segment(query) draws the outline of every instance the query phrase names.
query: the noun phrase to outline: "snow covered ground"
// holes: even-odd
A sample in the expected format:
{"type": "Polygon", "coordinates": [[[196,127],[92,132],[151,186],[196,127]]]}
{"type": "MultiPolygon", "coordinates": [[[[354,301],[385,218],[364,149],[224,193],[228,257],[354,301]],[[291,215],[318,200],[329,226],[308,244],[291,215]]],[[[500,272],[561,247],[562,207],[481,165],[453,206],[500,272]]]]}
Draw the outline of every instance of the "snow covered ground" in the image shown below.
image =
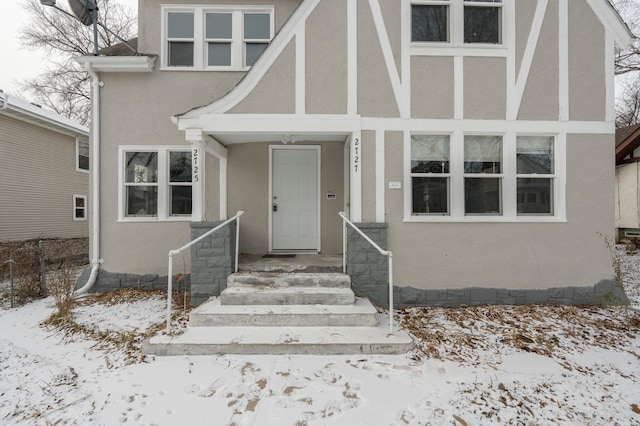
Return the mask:
{"type": "MultiPolygon", "coordinates": [[[[636,310],[547,306],[410,309],[399,312],[406,326],[416,335],[417,351],[401,356],[220,356],[141,357],[138,350],[143,335],[164,319],[165,301],[161,294],[131,291],[86,301],[74,309],[75,330],[70,327],[63,331],[40,326],[53,311],[52,299],[39,300],[15,309],[8,309],[6,297],[0,299],[0,424],[137,425],[460,425],[505,424],[640,425],[640,316],[636,310]]],[[[626,288],[635,308],[640,308],[640,254],[629,256],[618,250],[626,288]]]]}

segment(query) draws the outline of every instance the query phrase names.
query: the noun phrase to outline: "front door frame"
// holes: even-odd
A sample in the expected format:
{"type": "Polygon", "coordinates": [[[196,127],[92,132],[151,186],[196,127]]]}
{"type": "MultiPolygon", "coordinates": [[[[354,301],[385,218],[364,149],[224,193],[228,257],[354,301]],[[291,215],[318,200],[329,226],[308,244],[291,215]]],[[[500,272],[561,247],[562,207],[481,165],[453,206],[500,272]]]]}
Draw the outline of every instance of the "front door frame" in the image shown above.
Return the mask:
{"type": "MultiPolygon", "coordinates": [[[[321,194],[321,145],[269,145],[269,165],[268,206],[268,235],[269,253],[274,252],[273,245],[273,213],[272,209],[273,203],[273,151],[279,149],[298,150],[303,149],[316,151],[317,183],[317,210],[316,214],[317,232],[316,252],[321,253],[321,203],[322,199],[321,194]]],[[[293,252],[297,250],[278,250],[278,252],[289,251],[293,252]]],[[[308,252],[310,250],[299,250],[308,252]]]]}

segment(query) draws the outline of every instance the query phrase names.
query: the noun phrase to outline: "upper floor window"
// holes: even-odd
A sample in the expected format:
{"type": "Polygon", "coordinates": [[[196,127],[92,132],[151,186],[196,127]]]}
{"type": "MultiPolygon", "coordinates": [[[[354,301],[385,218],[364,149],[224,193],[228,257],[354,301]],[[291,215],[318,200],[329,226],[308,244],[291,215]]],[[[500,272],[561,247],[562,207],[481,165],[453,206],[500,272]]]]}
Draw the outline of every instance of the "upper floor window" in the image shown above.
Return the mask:
{"type": "Polygon", "coordinates": [[[76,139],[76,171],[89,171],[89,142],[85,140],[80,139],[76,139]]]}
{"type": "Polygon", "coordinates": [[[187,7],[176,5],[172,6],[163,6],[163,69],[226,70],[245,70],[252,66],[268,46],[274,34],[273,7],[249,7],[217,6],[211,7],[201,6],[187,7]]]}
{"type": "Polygon", "coordinates": [[[414,0],[411,8],[412,16],[412,42],[430,42],[460,44],[464,43],[497,44],[502,44],[502,0],[414,0]]]}

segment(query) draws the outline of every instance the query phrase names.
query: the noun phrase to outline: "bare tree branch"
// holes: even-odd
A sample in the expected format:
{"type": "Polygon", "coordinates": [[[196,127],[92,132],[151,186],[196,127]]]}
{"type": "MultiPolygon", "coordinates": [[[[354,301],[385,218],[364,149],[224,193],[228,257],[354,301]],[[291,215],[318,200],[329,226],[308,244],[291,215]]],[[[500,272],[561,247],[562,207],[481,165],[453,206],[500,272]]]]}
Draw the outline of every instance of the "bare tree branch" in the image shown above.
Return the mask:
{"type": "MultiPolygon", "coordinates": [[[[636,38],[632,44],[617,54],[615,62],[615,73],[619,75],[637,71],[640,71],[640,39],[636,38]]],[[[640,33],[640,0],[614,0],[612,4],[627,24],[629,28],[637,38],[640,33]]]]}
{"type": "MultiPolygon", "coordinates": [[[[42,104],[67,117],[84,124],[89,123],[90,113],[90,82],[86,71],[73,60],[74,57],[90,55],[94,53],[93,27],[84,25],[77,20],[55,9],[41,5],[39,0],[25,0],[23,6],[29,17],[27,23],[20,29],[21,45],[28,49],[41,51],[49,63],[45,71],[34,79],[23,79],[20,83],[21,89],[31,94],[35,101],[42,104]]],[[[111,0],[97,0],[99,21],[121,38],[127,40],[135,36],[136,28],[136,18],[134,13],[127,8],[111,0]]],[[[120,42],[115,36],[99,27],[98,32],[98,43],[100,48],[110,47],[120,42]]]]}

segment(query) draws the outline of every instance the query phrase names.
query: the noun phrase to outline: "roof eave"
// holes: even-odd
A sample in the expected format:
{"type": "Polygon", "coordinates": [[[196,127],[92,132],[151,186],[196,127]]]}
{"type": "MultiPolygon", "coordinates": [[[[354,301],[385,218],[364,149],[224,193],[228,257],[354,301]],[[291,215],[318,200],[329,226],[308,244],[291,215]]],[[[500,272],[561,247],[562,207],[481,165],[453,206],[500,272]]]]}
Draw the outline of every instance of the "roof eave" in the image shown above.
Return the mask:
{"type": "Polygon", "coordinates": [[[152,72],[155,64],[156,56],[139,55],[141,56],[85,56],[74,58],[75,61],[84,66],[88,65],[96,72],[152,72]]]}
{"type": "Polygon", "coordinates": [[[47,110],[16,97],[5,93],[0,93],[0,114],[5,114],[20,120],[29,122],[35,125],[53,130],[57,132],[67,134],[76,137],[89,137],[89,130],[87,127],[77,123],[52,111],[47,110]]]}

